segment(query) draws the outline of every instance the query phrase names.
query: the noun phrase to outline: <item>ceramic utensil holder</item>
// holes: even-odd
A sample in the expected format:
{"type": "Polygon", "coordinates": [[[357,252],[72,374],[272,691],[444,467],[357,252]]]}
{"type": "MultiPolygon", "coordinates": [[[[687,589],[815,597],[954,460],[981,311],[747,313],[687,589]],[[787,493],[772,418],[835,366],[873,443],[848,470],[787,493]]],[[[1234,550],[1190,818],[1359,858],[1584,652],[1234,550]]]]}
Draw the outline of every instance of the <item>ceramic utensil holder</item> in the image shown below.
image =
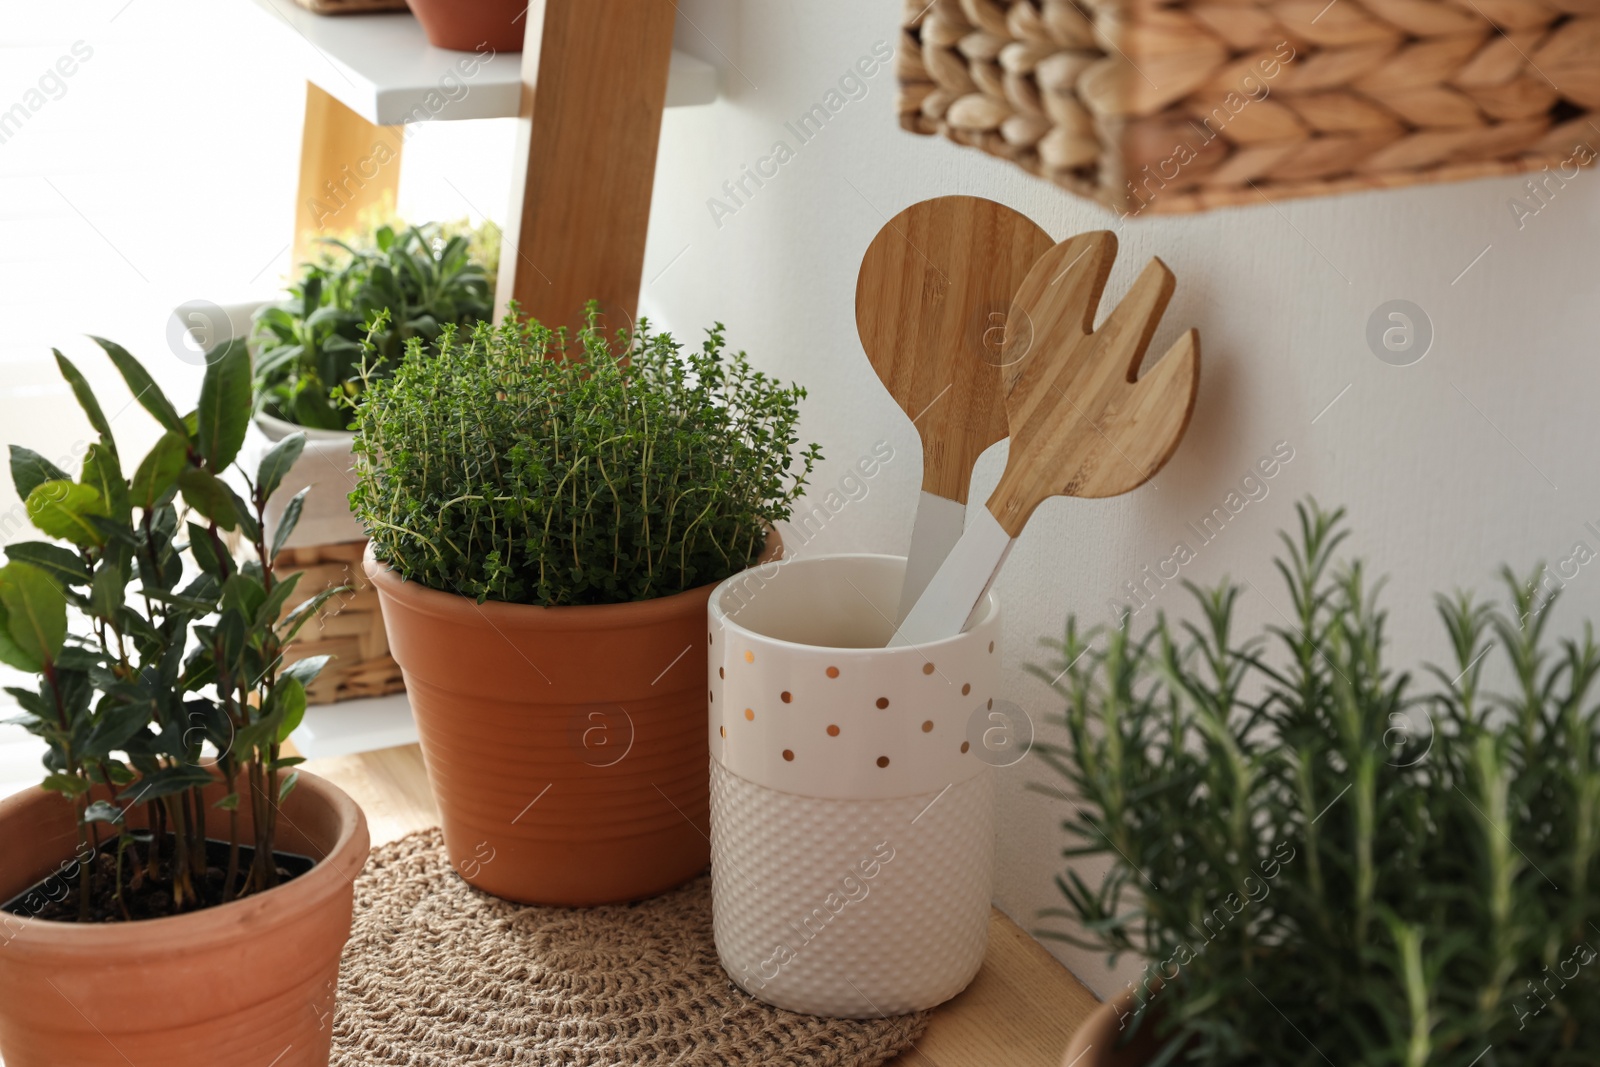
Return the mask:
{"type": "Polygon", "coordinates": [[[841,1017],[874,1017],[931,1008],[962,991],[976,973],[985,954],[991,897],[995,826],[991,773],[970,733],[998,692],[1001,623],[998,603],[991,594],[974,627],[959,636],[921,646],[887,649],[906,565],[902,557],[839,554],[768,564],[731,577],[714,591],[709,601],[709,717],[714,935],[721,963],[738,986],[760,999],[790,1010],[841,1017]]]}

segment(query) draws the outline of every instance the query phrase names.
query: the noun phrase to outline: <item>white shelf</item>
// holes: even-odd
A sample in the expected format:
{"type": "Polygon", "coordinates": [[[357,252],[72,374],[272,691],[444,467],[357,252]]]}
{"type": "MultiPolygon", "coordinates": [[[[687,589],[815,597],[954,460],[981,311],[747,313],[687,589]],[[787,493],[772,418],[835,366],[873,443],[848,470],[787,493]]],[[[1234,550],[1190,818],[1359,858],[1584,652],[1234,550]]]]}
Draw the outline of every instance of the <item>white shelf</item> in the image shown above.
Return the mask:
{"type": "MultiPolygon", "coordinates": [[[[429,45],[418,22],[409,12],[323,16],[307,11],[290,0],[254,0],[266,18],[288,37],[305,77],[374,125],[395,125],[425,119],[458,120],[517,116],[521,92],[521,54],[497,54],[485,60],[472,53],[440,49],[429,45]]],[[[666,106],[692,106],[714,102],[718,92],[718,70],[702,60],[675,50],[672,55],[666,106]]]]}
{"type": "Polygon", "coordinates": [[[309,706],[301,724],[290,737],[299,753],[309,759],[349,755],[418,742],[418,732],[406,695],[402,693],[389,696],[309,706]]]}

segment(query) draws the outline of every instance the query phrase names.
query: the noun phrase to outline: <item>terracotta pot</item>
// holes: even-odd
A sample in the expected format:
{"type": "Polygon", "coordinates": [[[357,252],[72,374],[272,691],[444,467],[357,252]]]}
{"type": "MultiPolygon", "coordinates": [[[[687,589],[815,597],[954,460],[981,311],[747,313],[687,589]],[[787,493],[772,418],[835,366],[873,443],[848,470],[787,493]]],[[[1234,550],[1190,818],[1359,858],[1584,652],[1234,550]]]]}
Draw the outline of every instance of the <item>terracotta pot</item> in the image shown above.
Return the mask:
{"type": "Polygon", "coordinates": [[[402,669],[452,864],[471,884],[497,896],[525,903],[584,905],[633,900],[665,891],[695,876],[709,864],[706,613],[711,584],[676,595],[627,604],[551,608],[474,600],[404,581],[368,549],[366,572],[378,590],[392,654],[402,669]]]}
{"type": "Polygon", "coordinates": [[[486,48],[496,53],[521,53],[528,20],[524,12],[528,7],[527,0],[408,0],[409,5],[431,43],[436,47],[469,52],[486,48]]]}
{"type": "MultiPolygon", "coordinates": [[[[265,893],[187,915],[119,924],[79,924],[0,914],[0,1055],[7,1067],[125,1067],[129,1064],[183,1067],[273,1063],[274,1067],[325,1067],[329,1059],[340,952],[350,932],[354,883],[370,850],[366,821],[359,807],[336,786],[304,773],[283,807],[277,848],[320,858],[312,871],[265,893]]],[[[0,801],[0,900],[9,900],[71,861],[77,841],[72,811],[58,796],[35,788],[0,801]]],[[[208,791],[208,802],[222,798],[221,783],[208,791]]],[[[250,815],[242,810],[241,823],[249,831],[250,815]]]]}
{"type": "MultiPolygon", "coordinates": [[[[1144,1067],[1160,1048],[1154,1036],[1153,1019],[1147,1018],[1133,1041],[1123,1047],[1119,1045],[1124,1029],[1131,1024],[1131,1016],[1140,1009],[1135,990],[1127,990],[1101,1004],[1075,1033],[1063,1059],[1063,1067],[1144,1067]]],[[[1158,994],[1160,986],[1158,982],[1151,987],[1158,994]]]]}

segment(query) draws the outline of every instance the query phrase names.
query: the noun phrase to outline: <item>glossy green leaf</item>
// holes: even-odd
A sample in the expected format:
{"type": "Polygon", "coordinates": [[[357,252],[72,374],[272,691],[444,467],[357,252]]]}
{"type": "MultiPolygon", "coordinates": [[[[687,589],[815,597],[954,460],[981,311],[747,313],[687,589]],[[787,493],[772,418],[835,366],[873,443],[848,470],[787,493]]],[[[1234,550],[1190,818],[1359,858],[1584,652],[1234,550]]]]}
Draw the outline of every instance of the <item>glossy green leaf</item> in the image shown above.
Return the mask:
{"type": "Polygon", "coordinates": [[[306,435],[301,431],[287,436],[275,444],[262,459],[258,466],[256,488],[262,499],[267,499],[276,491],[302,454],[306,444],[306,435]]]}
{"type": "Polygon", "coordinates": [[[29,564],[12,561],[0,570],[0,605],[4,606],[12,642],[30,657],[52,661],[58,656],[64,644],[67,631],[66,602],[59,587],[46,572],[29,564]]]}
{"type": "Polygon", "coordinates": [[[156,769],[118,795],[117,799],[143,803],[184,792],[189,789],[203,787],[212,783],[212,776],[206,768],[188,764],[182,764],[156,769]]]}
{"type": "Polygon", "coordinates": [[[258,627],[267,628],[275,625],[303,575],[303,572],[296,572],[276,581],[271,591],[258,611],[255,622],[258,627]]]}
{"type": "Polygon", "coordinates": [[[236,612],[248,624],[253,624],[258,612],[266,601],[267,595],[259,579],[248,574],[236,572],[228,577],[222,586],[221,601],[223,610],[236,612]]]}
{"type": "Polygon", "coordinates": [[[203,572],[220,579],[225,577],[227,569],[218,554],[206,528],[190,520],[187,524],[190,554],[203,572]]]}
{"type": "Polygon", "coordinates": [[[85,585],[91,580],[91,576],[82,558],[75,552],[47,542],[30,541],[14,543],[5,547],[7,559],[31,564],[49,573],[56,582],[63,586],[85,585]]]}
{"type": "Polygon", "coordinates": [[[188,468],[180,474],[178,481],[184,500],[192,509],[213,522],[222,530],[232,530],[238,526],[238,518],[232,497],[224,483],[208,470],[197,468],[188,468]]]}
{"type": "Polygon", "coordinates": [[[236,613],[229,612],[222,615],[217,624],[215,631],[215,637],[221,648],[220,664],[231,669],[237,666],[244,650],[248,636],[245,629],[245,620],[236,613]]]}
{"type": "Polygon", "coordinates": [[[86,380],[76,366],[59,351],[52,349],[59,369],[68,383],[91,425],[105,442],[115,447],[110,425],[86,380]]]}
{"type": "Polygon", "coordinates": [[[310,487],[306,487],[298,492],[286,505],[277,525],[270,550],[271,559],[275,560],[286,544],[297,525],[302,513],[304,502],[310,491],[310,487]]]}
{"type": "MultiPolygon", "coordinates": [[[[38,692],[10,685],[2,691],[14,699],[18,706],[29,712],[37,724],[40,719],[46,724],[53,724],[57,721],[53,708],[47,704],[38,692]]],[[[16,722],[20,725],[28,726],[28,720],[24,719],[16,722]]]]}
{"type": "Polygon", "coordinates": [[[257,516],[251,504],[232,488],[231,484],[222,482],[235,509],[239,528],[245,539],[252,544],[259,540],[260,532],[257,516]]]}
{"type": "Polygon", "coordinates": [[[95,615],[107,620],[115,620],[119,610],[123,605],[127,576],[114,561],[103,561],[95,573],[91,586],[90,603],[95,615]]]}
{"type": "Polygon", "coordinates": [[[85,778],[61,773],[51,773],[41,783],[42,787],[49,791],[59,793],[68,798],[76,798],[82,796],[92,788],[92,784],[85,778]]]}
{"type": "Polygon", "coordinates": [[[0,662],[25,673],[36,674],[42,670],[43,662],[41,658],[26,651],[12,638],[10,631],[9,611],[0,599],[0,662]]]}
{"type": "Polygon", "coordinates": [[[187,435],[181,432],[168,432],[162,436],[141,462],[133,477],[131,495],[133,503],[148,511],[176,484],[179,476],[187,465],[189,441],[187,435]]]}
{"type": "Polygon", "coordinates": [[[282,714],[276,733],[276,741],[281,744],[303,721],[307,703],[306,689],[298,677],[286,674],[280,678],[274,693],[282,708],[282,714]]]}
{"type": "Polygon", "coordinates": [[[103,710],[97,715],[88,737],[82,745],[81,756],[90,759],[103,759],[124,748],[132,739],[150,724],[155,708],[153,701],[112,700],[102,704],[103,710]]]}
{"type": "Polygon", "coordinates": [[[85,456],[79,481],[96,489],[104,505],[104,514],[109,518],[124,522],[129,518],[131,507],[127,484],[123,476],[119,460],[114,450],[100,441],[90,444],[85,456]]]}
{"type": "Polygon", "coordinates": [[[36,486],[26,498],[26,510],[33,525],[48,536],[69,541],[81,547],[90,547],[104,544],[105,536],[90,520],[89,516],[106,516],[105,506],[99,492],[91,486],[69,481],[49,481],[36,486]]]}
{"type": "Polygon", "coordinates": [[[208,355],[207,368],[202,382],[198,412],[197,434],[198,450],[213,473],[221,472],[234,460],[244,440],[251,414],[251,358],[245,340],[234,337],[208,355]]]}
{"type": "Polygon", "coordinates": [[[303,687],[308,688],[332,659],[332,655],[317,655],[298,660],[284,669],[280,678],[291,678],[300,683],[303,687]]]}
{"type": "Polygon", "coordinates": [[[183,419],[140,362],[121,346],[109,340],[91,335],[92,339],[106,352],[116,366],[134,397],[167,431],[186,435],[183,419]]]}
{"type": "Polygon", "coordinates": [[[13,483],[19,498],[24,499],[39,485],[48,481],[71,481],[71,475],[33,450],[12,444],[9,448],[10,454],[10,467],[13,483]]]}
{"type": "Polygon", "coordinates": [[[315,618],[318,612],[329,600],[350,590],[349,586],[340,586],[323,590],[309,599],[296,606],[285,619],[279,630],[279,641],[286,643],[294,638],[305,624],[315,618]]]}
{"type": "Polygon", "coordinates": [[[320,385],[321,378],[301,378],[303,387],[294,395],[291,413],[299,424],[318,429],[343,429],[342,417],[331,406],[327,398],[327,390],[320,385]]]}

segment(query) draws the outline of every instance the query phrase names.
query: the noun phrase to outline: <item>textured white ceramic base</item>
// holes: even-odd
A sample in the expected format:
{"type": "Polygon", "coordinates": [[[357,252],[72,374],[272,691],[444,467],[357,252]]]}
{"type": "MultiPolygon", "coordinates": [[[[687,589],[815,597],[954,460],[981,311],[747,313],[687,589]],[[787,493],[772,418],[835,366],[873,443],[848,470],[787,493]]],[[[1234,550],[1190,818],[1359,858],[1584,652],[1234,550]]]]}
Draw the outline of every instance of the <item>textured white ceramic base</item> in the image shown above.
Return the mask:
{"type": "Polygon", "coordinates": [[[995,820],[991,769],[927,794],[894,798],[847,799],[804,797],[757,785],[711,761],[711,819],[714,934],[721,964],[737,984],[752,995],[788,1010],[839,1017],[877,1017],[931,1008],[962,991],[977,972],[985,954],[991,897],[995,820]]]}

